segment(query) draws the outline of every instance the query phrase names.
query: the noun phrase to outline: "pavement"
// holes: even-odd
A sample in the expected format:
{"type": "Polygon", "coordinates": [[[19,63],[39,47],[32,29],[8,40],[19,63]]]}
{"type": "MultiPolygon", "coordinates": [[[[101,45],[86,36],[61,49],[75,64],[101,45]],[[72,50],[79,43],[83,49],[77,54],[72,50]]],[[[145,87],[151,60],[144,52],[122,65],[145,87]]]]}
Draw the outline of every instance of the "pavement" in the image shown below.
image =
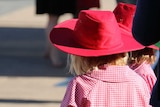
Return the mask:
{"type": "MultiPolygon", "coordinates": [[[[66,86],[72,75],[69,74],[67,68],[56,68],[52,66],[51,61],[43,56],[45,49],[45,38],[44,31],[47,21],[47,14],[41,15],[35,15],[35,0],[0,0],[0,107],[59,107],[64,95],[66,88],[66,86]]],[[[101,0],[101,10],[113,10],[115,4],[115,0],[101,0]]],[[[67,19],[72,18],[71,14],[65,14],[60,17],[59,22],[63,21],[67,19]]]]}

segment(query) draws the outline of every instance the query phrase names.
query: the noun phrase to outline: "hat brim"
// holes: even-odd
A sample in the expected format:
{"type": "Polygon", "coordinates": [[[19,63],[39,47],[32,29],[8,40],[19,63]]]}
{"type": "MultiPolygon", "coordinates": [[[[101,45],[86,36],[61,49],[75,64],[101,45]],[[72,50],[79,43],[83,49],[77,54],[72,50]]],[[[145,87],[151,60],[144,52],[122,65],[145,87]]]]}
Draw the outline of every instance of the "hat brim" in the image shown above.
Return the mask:
{"type": "Polygon", "coordinates": [[[78,19],[71,19],[66,21],[65,21],[55,26],[52,30],[50,34],[50,38],[51,42],[54,46],[67,53],[82,56],[99,56],[115,54],[120,53],[132,51],[142,49],[144,48],[144,46],[140,44],[133,38],[131,33],[128,32],[122,28],[120,28],[122,36],[122,38],[121,36],[123,42],[122,44],[124,45],[119,45],[115,47],[108,49],[101,49],[97,50],[91,49],[86,49],[79,47],[73,38],[74,34],[74,31],[73,33],[77,20],[78,19]]]}
{"type": "Polygon", "coordinates": [[[139,47],[139,46],[144,46],[144,47],[151,48],[156,50],[159,50],[159,47],[154,45],[145,46],[138,42],[133,36],[132,32],[130,31],[130,29],[127,28],[128,28],[120,23],[119,23],[120,28],[122,32],[122,35],[124,38],[122,38],[124,42],[126,42],[125,44],[127,43],[127,44],[130,44],[128,45],[129,47],[132,46],[132,43],[134,43],[135,45],[138,45],[133,47],[139,47]],[[130,42],[127,41],[128,38],[127,38],[128,36],[131,36],[130,42]],[[123,32],[126,32],[126,33],[123,33],[123,32]],[[124,37],[126,35],[126,37],[124,37]],[[127,35],[126,34],[127,34],[127,35]],[[126,41],[127,41],[127,42],[126,41]]]}

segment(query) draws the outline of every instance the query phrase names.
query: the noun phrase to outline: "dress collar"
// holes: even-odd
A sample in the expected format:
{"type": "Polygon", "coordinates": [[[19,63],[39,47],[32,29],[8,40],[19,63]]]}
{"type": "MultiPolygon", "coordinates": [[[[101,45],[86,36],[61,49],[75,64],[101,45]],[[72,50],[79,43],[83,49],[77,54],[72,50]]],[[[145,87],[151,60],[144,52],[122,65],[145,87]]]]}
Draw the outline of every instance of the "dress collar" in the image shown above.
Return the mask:
{"type": "Polygon", "coordinates": [[[88,76],[96,79],[99,80],[106,82],[126,82],[130,80],[130,76],[129,78],[130,75],[127,75],[131,72],[135,72],[132,70],[127,66],[106,66],[104,67],[102,68],[104,69],[100,69],[91,71],[91,73],[85,74],[88,76]]]}

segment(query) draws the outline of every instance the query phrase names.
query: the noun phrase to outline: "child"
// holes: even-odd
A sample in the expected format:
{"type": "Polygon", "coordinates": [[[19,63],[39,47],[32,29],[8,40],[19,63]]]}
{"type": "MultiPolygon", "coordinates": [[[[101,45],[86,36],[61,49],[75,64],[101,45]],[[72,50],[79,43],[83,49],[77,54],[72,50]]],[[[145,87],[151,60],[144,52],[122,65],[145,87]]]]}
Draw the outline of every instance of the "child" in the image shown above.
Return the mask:
{"type": "Polygon", "coordinates": [[[154,50],[155,49],[150,48],[146,48],[144,49],[133,51],[130,53],[130,59],[129,57],[130,61],[129,59],[130,67],[135,71],[146,81],[148,86],[150,90],[150,94],[152,92],[153,86],[154,86],[157,79],[155,74],[151,67],[151,63],[152,65],[155,61],[156,57],[154,53],[155,53],[154,50]]]}
{"type": "Polygon", "coordinates": [[[60,107],[151,107],[149,104],[150,93],[146,83],[140,76],[128,67],[127,62],[128,56],[127,52],[144,48],[143,46],[137,43],[129,33],[122,29],[120,29],[116,20],[114,13],[110,11],[90,10],[84,10],[80,11],[78,19],[73,19],[65,21],[59,24],[53,28],[50,34],[50,39],[53,45],[65,52],[70,54],[70,71],[76,75],[69,83],[63,100],[60,107]]]}
{"type": "MultiPolygon", "coordinates": [[[[156,81],[156,76],[153,71],[150,64],[153,64],[155,61],[155,53],[154,49],[158,49],[158,48],[152,45],[153,46],[148,46],[148,48],[143,49],[131,52],[130,57],[129,63],[130,67],[142,77],[146,82],[149,87],[151,93],[153,87],[156,81]]],[[[131,30],[133,18],[134,15],[136,10],[136,5],[132,4],[124,3],[118,3],[117,7],[113,11],[116,17],[117,21],[119,24],[120,28],[126,29],[126,32],[131,33],[131,30]]]]}

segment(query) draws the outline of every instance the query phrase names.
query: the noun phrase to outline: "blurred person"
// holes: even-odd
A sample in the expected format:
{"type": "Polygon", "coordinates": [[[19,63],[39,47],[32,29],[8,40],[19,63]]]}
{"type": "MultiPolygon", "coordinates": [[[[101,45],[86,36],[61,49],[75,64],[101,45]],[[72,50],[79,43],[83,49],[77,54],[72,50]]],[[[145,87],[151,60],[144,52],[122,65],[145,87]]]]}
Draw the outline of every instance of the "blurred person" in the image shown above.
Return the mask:
{"type": "Polygon", "coordinates": [[[64,14],[66,13],[70,13],[74,16],[72,17],[77,17],[78,12],[83,9],[88,9],[92,7],[96,7],[99,8],[100,6],[99,0],[67,0],[36,0],[36,14],[48,14],[48,23],[45,30],[46,31],[47,45],[46,43],[47,47],[45,54],[45,56],[50,58],[52,62],[55,67],[62,67],[66,63],[62,58],[61,54],[65,54],[61,51],[56,49],[55,47],[51,46],[50,42],[48,38],[48,36],[53,26],[57,25],[59,17],[64,14]]]}

